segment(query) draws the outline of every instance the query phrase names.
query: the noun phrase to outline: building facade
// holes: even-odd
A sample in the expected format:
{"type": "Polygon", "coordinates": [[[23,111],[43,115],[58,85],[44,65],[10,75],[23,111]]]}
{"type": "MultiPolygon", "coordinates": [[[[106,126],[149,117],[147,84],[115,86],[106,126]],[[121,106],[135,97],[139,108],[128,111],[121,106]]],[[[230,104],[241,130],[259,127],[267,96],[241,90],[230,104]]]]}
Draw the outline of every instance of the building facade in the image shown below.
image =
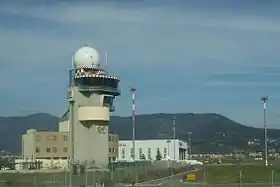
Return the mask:
{"type": "Polygon", "coordinates": [[[22,154],[23,158],[29,158],[27,159],[36,158],[44,159],[53,158],[68,158],[70,150],[69,149],[69,133],[65,132],[49,132],[45,131],[41,132],[38,132],[34,129],[30,129],[28,130],[27,130],[26,134],[22,135],[22,154]]]}
{"type": "MultiPolygon", "coordinates": [[[[70,135],[69,131],[54,132],[44,131],[37,131],[34,129],[28,129],[26,134],[22,135],[22,154],[23,158],[28,159],[69,159],[71,151],[70,140],[70,135]]],[[[117,134],[109,134],[108,137],[108,160],[111,161],[117,160],[118,152],[118,143],[119,139],[117,134]]],[[[91,145],[90,142],[87,144],[91,145]]]]}
{"type": "Polygon", "coordinates": [[[109,142],[108,146],[109,150],[108,148],[109,154],[109,162],[113,162],[117,160],[118,160],[118,150],[119,142],[119,138],[118,134],[114,133],[110,133],[108,137],[109,138],[108,141],[109,142]]]}
{"type": "MultiPolygon", "coordinates": [[[[157,155],[159,151],[162,158],[162,159],[179,160],[186,160],[188,157],[188,143],[181,140],[175,139],[177,140],[169,139],[160,139],[158,140],[135,140],[135,160],[156,160],[157,155]]],[[[132,140],[120,140],[119,142],[118,159],[120,161],[130,161],[132,160],[133,150],[133,144],[132,140]]]]}

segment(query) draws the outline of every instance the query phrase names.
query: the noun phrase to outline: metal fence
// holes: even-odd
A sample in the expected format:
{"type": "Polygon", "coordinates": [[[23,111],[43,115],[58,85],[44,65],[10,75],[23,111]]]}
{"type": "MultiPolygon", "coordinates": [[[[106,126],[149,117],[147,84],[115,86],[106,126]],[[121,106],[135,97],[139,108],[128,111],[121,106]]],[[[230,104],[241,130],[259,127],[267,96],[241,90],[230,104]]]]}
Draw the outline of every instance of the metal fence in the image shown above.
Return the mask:
{"type": "Polygon", "coordinates": [[[259,166],[255,165],[249,166],[250,165],[244,166],[238,166],[232,165],[230,166],[217,166],[205,167],[197,172],[188,172],[184,178],[184,183],[189,186],[208,187],[275,187],[280,186],[280,168],[276,167],[268,167],[260,165],[259,166]],[[189,175],[189,180],[188,178],[189,175]]]}
{"type": "Polygon", "coordinates": [[[0,187],[70,187],[68,186],[77,187],[102,187],[121,186],[125,186],[125,184],[131,184],[132,181],[139,182],[145,181],[168,176],[175,172],[182,172],[186,170],[186,166],[177,166],[175,170],[167,167],[159,167],[154,164],[123,164],[125,165],[115,167],[107,170],[89,169],[79,173],[70,175],[70,171],[64,171],[32,172],[21,173],[17,172],[0,172],[0,187]]]}

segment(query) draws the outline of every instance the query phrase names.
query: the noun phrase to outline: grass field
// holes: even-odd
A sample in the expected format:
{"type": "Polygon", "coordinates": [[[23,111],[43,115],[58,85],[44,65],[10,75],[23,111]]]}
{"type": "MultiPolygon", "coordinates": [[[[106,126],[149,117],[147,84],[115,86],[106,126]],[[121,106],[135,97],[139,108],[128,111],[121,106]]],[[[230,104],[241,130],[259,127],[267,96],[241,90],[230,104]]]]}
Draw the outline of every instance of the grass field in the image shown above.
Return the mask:
{"type": "Polygon", "coordinates": [[[247,164],[241,165],[206,165],[202,170],[195,172],[196,180],[189,182],[201,182],[209,184],[222,184],[251,183],[276,184],[280,184],[280,166],[279,164],[272,166],[267,167],[262,164],[247,164]]]}
{"type": "MultiPolygon", "coordinates": [[[[78,187],[85,186],[86,182],[90,186],[94,185],[94,181],[103,181],[111,184],[120,183],[130,183],[134,180],[141,182],[145,181],[159,178],[169,176],[171,172],[171,170],[167,168],[163,169],[157,168],[148,168],[144,169],[130,168],[124,168],[114,171],[116,172],[94,172],[90,171],[86,174],[72,175],[72,181],[73,187],[78,187]]],[[[35,172],[37,173],[22,174],[24,173],[0,173],[0,187],[65,187],[69,186],[69,172],[51,173],[41,173],[35,172]]],[[[179,173],[186,171],[190,167],[182,167],[184,168],[179,168],[174,171],[174,174],[179,173]]]]}

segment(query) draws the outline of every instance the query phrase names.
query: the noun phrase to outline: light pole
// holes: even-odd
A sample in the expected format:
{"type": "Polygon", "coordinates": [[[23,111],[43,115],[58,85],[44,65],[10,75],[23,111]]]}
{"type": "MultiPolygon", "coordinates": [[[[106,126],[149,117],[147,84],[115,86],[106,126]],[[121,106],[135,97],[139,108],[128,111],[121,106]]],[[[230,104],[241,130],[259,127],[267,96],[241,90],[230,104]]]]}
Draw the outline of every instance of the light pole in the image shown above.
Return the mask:
{"type": "Polygon", "coordinates": [[[191,160],[191,138],[192,132],[188,132],[188,137],[189,135],[188,139],[188,143],[189,145],[188,144],[189,150],[189,160],[191,160]]]}
{"type": "Polygon", "coordinates": [[[132,157],[133,161],[135,161],[135,125],[136,109],[135,102],[136,90],[135,88],[131,88],[130,90],[132,95],[132,130],[133,140],[132,144],[133,142],[133,146],[132,150],[133,148],[132,157]]]}
{"type": "Polygon", "coordinates": [[[175,145],[176,133],[176,116],[174,116],[173,119],[173,152],[174,150],[173,155],[174,162],[176,159],[175,160],[176,153],[176,148],[175,150],[176,143],[175,145]]]}
{"type": "Polygon", "coordinates": [[[264,96],[260,99],[263,101],[264,107],[264,137],[265,153],[265,166],[268,166],[268,155],[267,140],[267,131],[266,116],[266,106],[268,98],[268,96],[264,96]]]}

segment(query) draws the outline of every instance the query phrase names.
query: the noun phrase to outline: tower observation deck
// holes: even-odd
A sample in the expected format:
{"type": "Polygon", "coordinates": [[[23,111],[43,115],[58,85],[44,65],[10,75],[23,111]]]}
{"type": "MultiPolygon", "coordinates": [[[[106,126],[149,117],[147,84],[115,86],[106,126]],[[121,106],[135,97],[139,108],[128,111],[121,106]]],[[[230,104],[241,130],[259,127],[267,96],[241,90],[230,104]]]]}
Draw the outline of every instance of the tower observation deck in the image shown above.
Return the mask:
{"type": "Polygon", "coordinates": [[[101,168],[107,167],[108,163],[108,123],[110,120],[110,112],[114,112],[115,108],[113,104],[115,97],[120,95],[119,86],[119,78],[108,74],[105,70],[100,67],[98,52],[93,48],[88,46],[84,46],[79,49],[76,52],[73,59],[73,67],[69,74],[69,85],[67,95],[69,103],[69,122],[71,134],[71,159],[72,163],[77,163],[88,167],[93,166],[101,168]]]}

